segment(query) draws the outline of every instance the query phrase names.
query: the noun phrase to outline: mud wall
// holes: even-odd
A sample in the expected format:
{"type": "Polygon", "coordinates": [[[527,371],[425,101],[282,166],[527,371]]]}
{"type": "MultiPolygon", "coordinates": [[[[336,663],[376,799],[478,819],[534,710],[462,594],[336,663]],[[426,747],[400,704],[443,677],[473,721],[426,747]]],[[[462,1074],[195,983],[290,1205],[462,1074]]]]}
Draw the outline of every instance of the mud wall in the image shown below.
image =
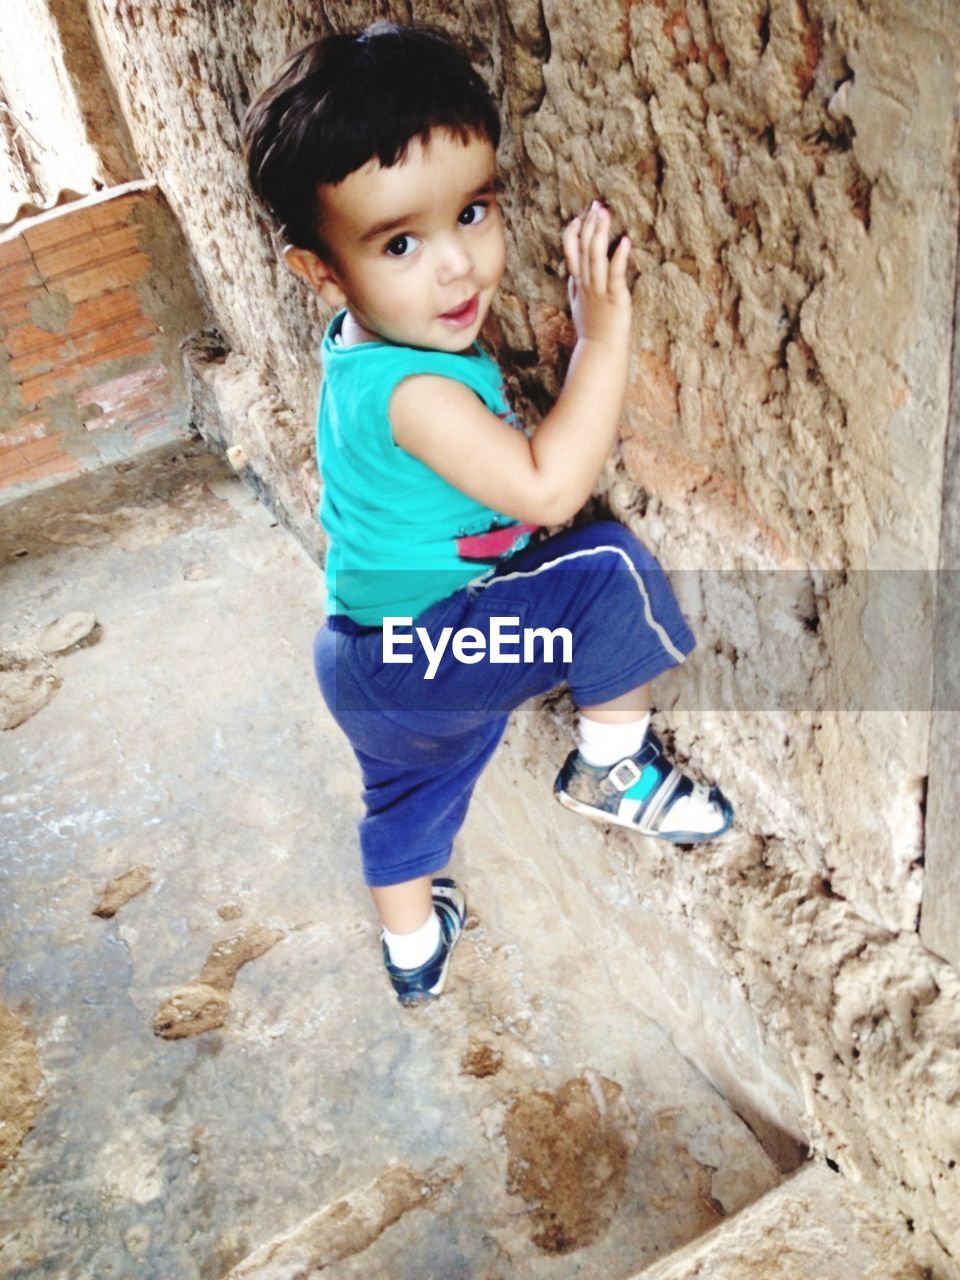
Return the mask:
{"type": "MultiPolygon", "coordinates": [[[[610,914],[585,910],[612,869],[629,887],[614,914],[624,942],[621,981],[643,977],[646,1002],[681,1045],[759,1125],[777,1126],[829,1153],[845,1171],[878,1183],[916,1227],[919,1248],[939,1268],[960,1251],[955,1084],[960,1066],[960,992],[955,973],[919,944],[933,603],[921,587],[938,557],[957,219],[956,67],[960,14],[950,4],[800,0],[770,6],[762,0],[671,0],[347,5],[91,0],[91,10],[143,171],[156,176],[189,238],[217,330],[211,360],[198,348],[196,375],[222,413],[210,432],[240,446],[294,528],[318,547],[311,511],[318,491],[311,449],[322,311],[283,268],[245,190],[237,131],[245,106],[285,53],[324,29],[379,16],[439,21],[462,37],[496,89],[506,124],[501,153],[511,263],[488,337],[529,420],[556,394],[570,342],[559,235],[562,222],[600,192],[635,238],[635,344],[622,436],[598,487],[598,504],[634,529],[672,570],[700,644],[698,655],[657,692],[678,749],[722,781],[738,807],[738,838],[702,857],[653,850],[591,828],[589,857],[563,863],[562,903],[573,927],[599,930],[610,914]]],[[[507,749],[511,764],[554,765],[565,749],[571,709],[561,701],[519,715],[507,749]]],[[[518,802],[508,776],[494,771],[487,796],[512,831],[518,802]]],[[[552,851],[534,833],[524,846],[553,883],[552,851]]]]}

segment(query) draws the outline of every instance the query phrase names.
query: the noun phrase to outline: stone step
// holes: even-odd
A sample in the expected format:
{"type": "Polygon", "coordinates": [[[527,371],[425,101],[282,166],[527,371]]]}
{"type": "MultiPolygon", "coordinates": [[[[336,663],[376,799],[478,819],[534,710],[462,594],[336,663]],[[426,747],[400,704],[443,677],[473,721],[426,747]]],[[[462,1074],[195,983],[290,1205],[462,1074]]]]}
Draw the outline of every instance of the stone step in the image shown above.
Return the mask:
{"type": "Polygon", "coordinates": [[[823,1164],[812,1162],[731,1218],[661,1260],[637,1273],[632,1280],[771,1280],[899,1280],[922,1280],[930,1274],[911,1258],[900,1231],[869,1192],[823,1164]]]}

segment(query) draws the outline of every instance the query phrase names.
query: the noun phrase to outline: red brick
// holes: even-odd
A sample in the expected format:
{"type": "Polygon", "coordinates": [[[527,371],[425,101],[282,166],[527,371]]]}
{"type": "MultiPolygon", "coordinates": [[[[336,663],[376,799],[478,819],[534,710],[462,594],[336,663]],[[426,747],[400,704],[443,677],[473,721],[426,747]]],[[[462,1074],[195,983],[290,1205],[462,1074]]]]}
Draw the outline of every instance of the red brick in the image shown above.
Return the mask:
{"type": "MultiPolygon", "coordinates": [[[[89,429],[103,429],[104,427],[116,425],[120,422],[144,415],[153,407],[146,397],[138,396],[110,406],[100,405],[103,410],[101,415],[87,423],[89,429]]],[[[100,403],[98,400],[90,403],[100,403]]]]}
{"type": "Polygon", "coordinates": [[[77,303],[142,279],[149,269],[150,263],[146,254],[135,252],[75,274],[61,277],[59,281],[60,288],[70,302],[77,303]]]}
{"type": "Polygon", "coordinates": [[[12,476],[27,469],[29,465],[18,450],[2,450],[0,454],[0,484],[4,483],[7,477],[12,476]]]}
{"type": "Polygon", "coordinates": [[[49,281],[90,268],[96,264],[104,263],[138,248],[138,242],[142,232],[141,227],[121,226],[104,231],[95,232],[35,254],[36,264],[43,278],[49,281]]]}
{"type": "Polygon", "coordinates": [[[3,431],[0,435],[0,449],[5,450],[14,448],[30,441],[40,439],[48,434],[50,424],[48,420],[44,418],[22,419],[13,426],[3,431]]]}
{"type": "Polygon", "coordinates": [[[121,317],[113,324],[102,325],[81,335],[49,335],[46,346],[13,359],[9,362],[9,370],[16,380],[22,384],[42,374],[52,372],[58,364],[66,370],[80,364],[89,365],[90,359],[103,360],[114,358],[114,352],[132,340],[149,336],[156,332],[156,326],[136,312],[133,316],[121,317]]]}
{"type": "Polygon", "coordinates": [[[63,438],[63,432],[51,435],[19,445],[18,451],[29,464],[37,464],[50,458],[65,455],[60,442],[63,438]]]}
{"type": "Polygon", "coordinates": [[[30,316],[25,303],[11,304],[0,298],[0,333],[4,342],[11,328],[17,327],[22,324],[30,322],[30,316]]]}
{"type": "Polygon", "coordinates": [[[77,460],[66,455],[62,455],[12,474],[0,480],[0,485],[7,488],[11,485],[29,483],[52,475],[78,471],[83,469],[77,460]]]}
{"type": "MultiPolygon", "coordinates": [[[[106,359],[121,359],[138,355],[153,355],[153,338],[140,338],[120,344],[109,352],[107,356],[101,353],[75,362],[70,368],[45,374],[21,383],[21,393],[24,406],[28,408],[55,394],[75,391],[82,384],[85,374],[106,359]]],[[[88,395],[84,403],[90,403],[95,397],[88,395]]]]}
{"type": "Polygon", "coordinates": [[[145,200],[145,195],[141,192],[132,192],[99,203],[91,207],[88,211],[92,224],[98,229],[130,221],[135,208],[145,200]]]}
{"type": "Polygon", "coordinates": [[[23,355],[10,360],[8,367],[10,373],[17,382],[22,384],[29,379],[50,371],[58,366],[66,366],[71,363],[73,353],[71,340],[68,335],[56,335],[46,348],[23,355]]]}
{"type": "Polygon", "coordinates": [[[56,348],[69,336],[62,333],[40,328],[29,322],[10,329],[5,338],[5,345],[11,357],[15,359],[40,353],[49,348],[56,348]]]}
{"type": "Polygon", "coordinates": [[[78,371],[68,367],[38,375],[24,381],[20,387],[22,401],[24,408],[28,410],[38,405],[45,399],[57,394],[71,391],[76,385],[79,376],[78,371]]]}
{"type": "Polygon", "coordinates": [[[137,314],[127,317],[121,317],[114,324],[105,325],[78,336],[73,341],[74,352],[81,359],[95,355],[102,359],[111,358],[112,351],[117,347],[133,339],[149,336],[156,332],[156,326],[141,315],[137,314]]]}
{"type": "Polygon", "coordinates": [[[42,285],[42,279],[29,256],[26,261],[13,262],[0,267],[0,297],[4,298],[26,288],[35,287],[42,285]]]}
{"type": "Polygon", "coordinates": [[[105,409],[115,409],[125,404],[134,397],[142,395],[146,391],[159,387],[167,380],[167,371],[164,365],[159,364],[138,369],[89,387],[86,392],[89,400],[101,403],[105,409]]]}
{"type": "Polygon", "coordinates": [[[19,289],[0,296],[0,316],[9,328],[21,324],[31,322],[31,317],[29,309],[30,304],[43,298],[47,291],[42,284],[19,289]]]}
{"type": "Polygon", "coordinates": [[[136,203],[144,198],[141,193],[131,193],[115,199],[108,199],[86,207],[66,206],[54,215],[40,222],[25,226],[21,234],[29,250],[37,253],[79,238],[89,237],[112,227],[122,225],[129,221],[136,203]]]}
{"type": "Polygon", "coordinates": [[[68,324],[69,332],[75,336],[109,323],[139,313],[140,307],[139,301],[134,291],[128,288],[122,288],[90,299],[75,305],[68,324]]]}
{"type": "Polygon", "coordinates": [[[85,423],[88,430],[95,431],[129,423],[132,419],[165,410],[169,404],[169,397],[166,393],[167,370],[162,365],[145,368],[90,388],[86,392],[77,394],[75,398],[81,411],[95,403],[102,409],[101,414],[85,423]]]}
{"type": "Polygon", "coordinates": [[[31,262],[31,255],[19,231],[17,234],[8,239],[0,239],[0,272],[14,265],[31,262]]]}
{"type": "Polygon", "coordinates": [[[62,210],[42,221],[29,223],[24,227],[22,235],[31,253],[35,254],[51,247],[82,236],[92,234],[95,228],[86,209],[66,206],[62,210]]]}

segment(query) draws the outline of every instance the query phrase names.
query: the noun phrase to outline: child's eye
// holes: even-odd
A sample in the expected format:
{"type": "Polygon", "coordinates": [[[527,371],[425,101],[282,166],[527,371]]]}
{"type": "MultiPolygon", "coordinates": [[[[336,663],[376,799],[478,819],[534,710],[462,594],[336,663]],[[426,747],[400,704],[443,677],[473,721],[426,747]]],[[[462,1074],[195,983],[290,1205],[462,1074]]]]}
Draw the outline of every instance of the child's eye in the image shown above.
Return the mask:
{"type": "Polygon", "coordinates": [[[458,221],[461,225],[475,225],[484,220],[487,214],[488,208],[488,202],[482,200],[473,202],[464,209],[459,216],[458,221]],[[470,214],[474,215],[467,218],[470,214]]]}
{"type": "Polygon", "coordinates": [[[417,238],[408,234],[395,236],[387,245],[385,250],[388,255],[400,258],[409,256],[420,243],[417,238]]]}

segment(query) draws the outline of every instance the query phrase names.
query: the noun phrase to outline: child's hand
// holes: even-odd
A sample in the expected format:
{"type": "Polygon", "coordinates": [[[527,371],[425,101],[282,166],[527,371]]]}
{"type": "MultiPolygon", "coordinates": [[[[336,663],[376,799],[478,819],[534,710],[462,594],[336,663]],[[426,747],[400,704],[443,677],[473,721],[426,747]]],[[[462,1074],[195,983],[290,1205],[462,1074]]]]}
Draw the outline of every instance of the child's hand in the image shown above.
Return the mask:
{"type": "Polygon", "coordinates": [[[585,218],[575,218],[563,232],[563,245],[569,272],[568,288],[573,321],[579,338],[619,347],[629,341],[631,313],[631,298],[626,283],[626,266],[630,248],[629,238],[624,235],[608,261],[610,219],[608,210],[594,200],[585,218]]]}

